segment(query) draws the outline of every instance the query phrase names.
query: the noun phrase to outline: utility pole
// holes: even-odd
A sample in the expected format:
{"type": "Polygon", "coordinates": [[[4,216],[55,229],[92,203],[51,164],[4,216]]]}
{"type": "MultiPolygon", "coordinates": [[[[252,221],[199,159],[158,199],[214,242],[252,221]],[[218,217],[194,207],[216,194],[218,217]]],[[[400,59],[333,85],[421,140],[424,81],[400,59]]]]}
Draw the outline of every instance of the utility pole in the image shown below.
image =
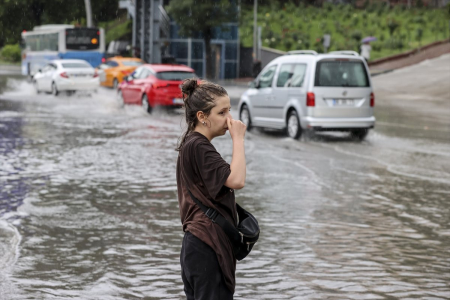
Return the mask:
{"type": "Polygon", "coordinates": [[[91,4],[90,0],[84,0],[85,4],[86,13],[86,17],[87,27],[92,27],[92,15],[91,4]]]}
{"type": "Polygon", "coordinates": [[[254,0],[254,23],[253,42],[253,59],[256,60],[258,59],[257,55],[258,55],[258,37],[257,18],[257,0],[254,0]]]}

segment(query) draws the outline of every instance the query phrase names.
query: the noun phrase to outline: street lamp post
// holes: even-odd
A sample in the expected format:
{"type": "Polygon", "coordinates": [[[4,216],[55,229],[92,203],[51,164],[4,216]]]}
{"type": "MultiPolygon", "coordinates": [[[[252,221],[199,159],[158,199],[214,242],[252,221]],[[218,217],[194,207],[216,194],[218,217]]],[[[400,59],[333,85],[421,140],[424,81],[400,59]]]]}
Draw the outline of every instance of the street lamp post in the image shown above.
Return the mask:
{"type": "Polygon", "coordinates": [[[258,41],[258,37],[257,18],[257,0],[254,0],[254,23],[253,42],[253,59],[256,60],[258,59],[257,55],[258,51],[258,44],[257,46],[258,41]]]}
{"type": "Polygon", "coordinates": [[[86,13],[86,17],[87,27],[92,27],[92,15],[91,4],[90,0],[84,0],[85,4],[86,13]]]}

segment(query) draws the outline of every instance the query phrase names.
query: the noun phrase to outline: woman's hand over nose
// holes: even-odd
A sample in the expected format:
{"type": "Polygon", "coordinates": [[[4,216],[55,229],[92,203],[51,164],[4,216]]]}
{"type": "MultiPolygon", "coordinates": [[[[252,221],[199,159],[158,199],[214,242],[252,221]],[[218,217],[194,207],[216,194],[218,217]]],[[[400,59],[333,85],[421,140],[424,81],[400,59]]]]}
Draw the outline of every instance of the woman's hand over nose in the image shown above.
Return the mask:
{"type": "Polygon", "coordinates": [[[246,125],[242,122],[240,120],[236,120],[229,118],[227,118],[228,129],[230,133],[232,140],[238,140],[242,139],[243,140],[245,135],[246,129],[246,125]]]}

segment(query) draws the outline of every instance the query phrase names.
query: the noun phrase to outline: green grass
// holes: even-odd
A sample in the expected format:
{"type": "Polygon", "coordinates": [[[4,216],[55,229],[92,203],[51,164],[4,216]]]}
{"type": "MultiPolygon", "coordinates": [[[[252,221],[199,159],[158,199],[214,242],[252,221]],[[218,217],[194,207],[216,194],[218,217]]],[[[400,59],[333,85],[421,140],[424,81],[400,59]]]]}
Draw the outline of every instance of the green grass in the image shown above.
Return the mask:
{"type": "MultiPolygon", "coordinates": [[[[378,38],[377,42],[372,42],[371,60],[407,51],[432,42],[449,38],[449,33],[447,9],[421,9],[417,8],[409,9],[399,6],[389,10],[382,4],[370,5],[366,10],[356,9],[349,5],[336,5],[326,4],[321,8],[310,6],[299,6],[289,3],[283,7],[279,7],[275,1],[270,6],[258,6],[258,25],[262,27],[262,45],[285,51],[303,49],[311,49],[320,52],[324,52],[321,39],[324,34],[331,34],[331,45],[328,51],[343,50],[353,50],[359,52],[360,40],[366,36],[374,36],[378,38]]],[[[253,43],[253,12],[252,7],[242,6],[240,29],[240,37],[242,44],[246,47],[251,47],[253,43]]]]}
{"type": "Polygon", "coordinates": [[[21,62],[12,62],[4,60],[0,58],[0,65],[4,65],[19,66],[21,65],[21,62]]]}

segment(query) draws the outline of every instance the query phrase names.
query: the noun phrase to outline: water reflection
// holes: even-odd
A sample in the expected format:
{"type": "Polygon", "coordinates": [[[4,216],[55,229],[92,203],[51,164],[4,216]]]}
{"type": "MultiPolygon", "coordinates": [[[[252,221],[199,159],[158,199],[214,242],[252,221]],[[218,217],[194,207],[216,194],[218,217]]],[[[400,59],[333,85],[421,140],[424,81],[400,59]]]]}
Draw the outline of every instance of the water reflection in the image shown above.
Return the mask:
{"type": "MultiPolygon", "coordinates": [[[[0,268],[0,288],[8,292],[8,299],[46,298],[97,299],[184,299],[180,274],[179,255],[182,237],[176,190],[175,167],[177,154],[174,150],[180,130],[181,116],[159,112],[149,117],[138,107],[119,108],[111,90],[102,91],[93,97],[61,97],[14,93],[6,95],[13,101],[0,101],[0,114],[8,111],[16,135],[13,152],[3,153],[24,185],[21,203],[8,209],[21,218],[19,223],[3,216],[0,234],[11,240],[15,230],[22,235],[19,260],[10,259],[9,270],[0,268]]],[[[246,147],[248,171],[247,188],[237,192],[238,201],[258,217],[262,230],[260,240],[251,255],[238,265],[236,299],[331,299],[448,298],[450,277],[448,256],[450,229],[450,215],[447,205],[450,167],[446,145],[436,141],[412,140],[386,136],[374,130],[363,144],[329,134],[297,142],[279,135],[260,131],[247,133],[246,147]]],[[[213,141],[226,160],[231,161],[232,148],[228,136],[213,141]]],[[[1,249],[0,257],[15,257],[18,240],[1,249]]],[[[12,202],[10,193],[0,203],[12,202]]],[[[10,177],[6,172],[0,178],[10,177]]]]}

